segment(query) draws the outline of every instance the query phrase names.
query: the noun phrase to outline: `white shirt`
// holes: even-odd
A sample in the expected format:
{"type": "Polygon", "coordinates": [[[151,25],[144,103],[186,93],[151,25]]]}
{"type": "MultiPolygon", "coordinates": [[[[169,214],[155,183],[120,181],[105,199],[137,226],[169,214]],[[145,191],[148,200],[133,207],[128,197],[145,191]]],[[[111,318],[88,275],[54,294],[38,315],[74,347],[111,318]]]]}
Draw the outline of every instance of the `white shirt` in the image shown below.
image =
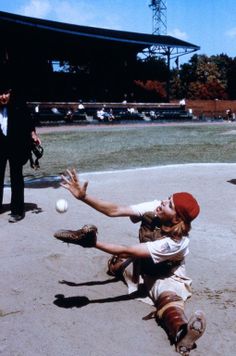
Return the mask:
{"type": "Polygon", "coordinates": [[[5,107],[1,108],[0,109],[0,123],[1,129],[4,135],[6,136],[7,134],[8,118],[7,112],[7,108],[5,107]]]}
{"type": "MultiPolygon", "coordinates": [[[[189,237],[184,237],[178,242],[171,239],[171,238],[167,236],[160,240],[152,241],[146,243],[152,259],[154,263],[158,263],[162,262],[166,260],[177,261],[182,261],[180,265],[174,273],[177,276],[186,278],[185,263],[184,258],[189,252],[189,237]]],[[[145,212],[153,211],[161,204],[161,200],[153,200],[155,201],[141,203],[136,205],[131,205],[132,210],[134,211],[135,215],[143,216],[145,212]]]]}
{"type": "Polygon", "coordinates": [[[143,216],[146,212],[155,211],[157,207],[161,205],[161,201],[159,200],[153,200],[155,201],[144,202],[139,204],[133,205],[131,205],[132,210],[134,211],[135,215],[143,216]]]}
{"type": "Polygon", "coordinates": [[[188,237],[184,237],[179,241],[177,242],[173,240],[169,237],[164,237],[163,239],[150,242],[147,242],[147,246],[154,263],[158,263],[166,260],[179,261],[183,260],[184,258],[189,252],[188,245],[189,247],[189,241],[188,237]]]}

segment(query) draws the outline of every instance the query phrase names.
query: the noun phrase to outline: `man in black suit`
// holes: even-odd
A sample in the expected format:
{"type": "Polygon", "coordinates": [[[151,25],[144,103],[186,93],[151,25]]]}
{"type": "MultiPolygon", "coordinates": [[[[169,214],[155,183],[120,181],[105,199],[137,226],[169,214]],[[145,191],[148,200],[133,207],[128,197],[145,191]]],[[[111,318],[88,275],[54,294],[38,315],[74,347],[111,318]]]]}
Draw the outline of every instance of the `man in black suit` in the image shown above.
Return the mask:
{"type": "Polygon", "coordinates": [[[24,206],[24,189],[23,166],[28,161],[32,142],[32,141],[40,145],[40,140],[35,131],[34,124],[27,107],[26,102],[19,97],[14,89],[6,88],[0,88],[0,214],[2,210],[2,206],[4,185],[4,179],[7,161],[9,162],[11,185],[11,215],[8,222],[14,223],[23,219],[25,215],[24,206]]]}

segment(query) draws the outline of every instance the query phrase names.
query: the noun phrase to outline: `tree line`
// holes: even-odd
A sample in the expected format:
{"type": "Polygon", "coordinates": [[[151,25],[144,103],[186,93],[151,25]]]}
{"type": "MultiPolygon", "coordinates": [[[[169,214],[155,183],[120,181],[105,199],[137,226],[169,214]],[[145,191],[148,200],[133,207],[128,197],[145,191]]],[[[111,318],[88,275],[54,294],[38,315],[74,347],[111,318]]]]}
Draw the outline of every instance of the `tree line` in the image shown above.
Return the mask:
{"type": "MultiPolygon", "coordinates": [[[[184,98],[198,100],[198,99],[205,100],[219,99],[220,100],[236,100],[236,57],[232,58],[225,54],[216,55],[210,56],[194,54],[188,62],[171,69],[170,74],[170,99],[172,100],[184,98]]],[[[155,99],[164,100],[166,97],[166,86],[168,73],[167,66],[164,59],[147,58],[147,59],[138,62],[137,64],[139,68],[137,74],[139,73],[140,79],[136,80],[135,83],[141,90],[145,90],[149,99],[155,99]]]]}
{"type": "Polygon", "coordinates": [[[129,102],[163,102],[168,100],[179,100],[183,98],[191,100],[236,100],[236,57],[232,58],[225,54],[209,56],[194,54],[188,62],[171,68],[169,73],[167,64],[164,57],[153,57],[139,58],[129,64],[125,63],[119,58],[96,59],[92,62],[85,65],[72,64],[67,62],[63,62],[59,72],[54,74],[52,82],[53,92],[59,99],[63,94],[64,89],[64,99],[74,99],[79,98],[85,101],[121,101],[126,100],[129,102]]]}

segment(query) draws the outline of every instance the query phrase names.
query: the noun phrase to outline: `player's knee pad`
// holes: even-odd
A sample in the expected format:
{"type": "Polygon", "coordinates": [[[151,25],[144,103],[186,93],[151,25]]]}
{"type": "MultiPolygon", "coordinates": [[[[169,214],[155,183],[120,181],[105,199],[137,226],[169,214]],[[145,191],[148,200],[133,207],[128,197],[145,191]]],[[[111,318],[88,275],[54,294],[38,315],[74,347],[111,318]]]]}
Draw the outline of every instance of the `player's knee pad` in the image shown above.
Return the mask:
{"type": "Polygon", "coordinates": [[[157,300],[156,305],[157,311],[157,315],[160,320],[165,310],[171,307],[177,307],[183,310],[184,308],[184,302],[182,298],[175,293],[171,291],[169,291],[161,293],[157,300]]]}

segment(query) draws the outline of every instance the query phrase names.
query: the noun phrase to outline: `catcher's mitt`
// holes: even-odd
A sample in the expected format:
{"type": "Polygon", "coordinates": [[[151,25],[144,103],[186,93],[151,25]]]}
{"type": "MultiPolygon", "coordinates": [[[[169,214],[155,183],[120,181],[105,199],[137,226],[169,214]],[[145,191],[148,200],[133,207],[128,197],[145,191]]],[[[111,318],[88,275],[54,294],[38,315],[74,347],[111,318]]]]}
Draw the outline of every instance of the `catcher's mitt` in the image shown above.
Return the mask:
{"type": "Polygon", "coordinates": [[[43,147],[39,144],[37,144],[34,142],[32,142],[31,150],[29,160],[30,158],[30,164],[31,168],[35,169],[36,170],[40,168],[39,161],[40,158],[42,158],[44,151],[43,147]],[[35,159],[34,157],[35,155],[35,159]]]}
{"type": "Polygon", "coordinates": [[[97,227],[93,225],[84,225],[81,229],[77,230],[58,230],[58,231],[54,233],[54,237],[64,242],[79,245],[83,247],[94,247],[96,243],[97,235],[97,227]]]}
{"type": "Polygon", "coordinates": [[[141,225],[139,231],[139,238],[140,242],[143,242],[154,241],[162,238],[160,226],[160,222],[159,218],[155,216],[154,212],[147,212],[142,216],[141,225]]]}

